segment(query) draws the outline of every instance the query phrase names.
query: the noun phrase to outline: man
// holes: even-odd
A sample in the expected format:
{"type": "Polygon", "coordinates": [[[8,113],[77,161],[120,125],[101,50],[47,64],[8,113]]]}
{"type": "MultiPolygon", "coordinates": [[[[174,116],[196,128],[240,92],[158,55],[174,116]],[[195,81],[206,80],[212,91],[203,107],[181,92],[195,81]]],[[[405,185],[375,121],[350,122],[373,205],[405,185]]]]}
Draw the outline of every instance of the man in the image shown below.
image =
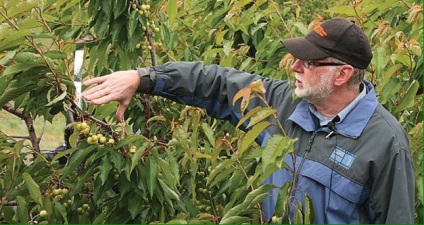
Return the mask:
{"type": "MultiPolygon", "coordinates": [[[[291,68],[296,73],[295,94],[299,97],[294,102],[291,97],[291,86],[285,81],[270,79],[215,65],[205,66],[199,62],[186,62],[170,63],[150,68],[142,68],[132,71],[122,71],[85,81],[84,85],[99,84],[83,93],[85,99],[94,104],[102,104],[112,101],[118,101],[117,119],[122,120],[122,115],[132,96],[137,91],[162,96],[183,104],[194,105],[206,109],[211,116],[237,123],[241,117],[237,106],[232,105],[234,94],[254,81],[262,78],[266,91],[266,98],[269,104],[278,111],[278,116],[287,134],[298,139],[295,144],[297,180],[297,190],[310,196],[314,207],[315,223],[414,223],[414,175],[407,135],[395,118],[377,101],[373,85],[363,79],[365,69],[370,63],[372,56],[368,38],[354,22],[339,18],[335,18],[318,25],[304,37],[282,40],[286,48],[296,59],[291,68]]],[[[262,205],[266,219],[271,218],[274,212],[278,190],[274,189],[262,205]]],[[[272,174],[266,182],[281,186],[293,176],[286,168],[272,174]]],[[[260,144],[264,144],[269,137],[279,131],[271,126],[264,134],[260,144]]],[[[252,108],[259,103],[254,101],[248,106],[252,108]]],[[[292,166],[290,156],[285,159],[292,166]]],[[[295,194],[301,200],[301,195],[295,194]]]]}

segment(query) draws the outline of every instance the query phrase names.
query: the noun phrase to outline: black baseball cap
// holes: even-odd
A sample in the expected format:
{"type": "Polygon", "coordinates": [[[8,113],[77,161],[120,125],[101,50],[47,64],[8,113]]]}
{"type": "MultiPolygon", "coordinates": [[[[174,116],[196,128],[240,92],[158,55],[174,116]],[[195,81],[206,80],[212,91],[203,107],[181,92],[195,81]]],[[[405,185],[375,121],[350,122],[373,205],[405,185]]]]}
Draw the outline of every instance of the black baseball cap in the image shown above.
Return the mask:
{"type": "Polygon", "coordinates": [[[329,57],[334,57],[357,68],[364,69],[369,65],[373,56],[368,38],[360,28],[352,21],[341,18],[335,18],[323,22],[316,26],[305,37],[301,37],[281,40],[290,54],[299,59],[306,60],[314,60],[329,57]]]}

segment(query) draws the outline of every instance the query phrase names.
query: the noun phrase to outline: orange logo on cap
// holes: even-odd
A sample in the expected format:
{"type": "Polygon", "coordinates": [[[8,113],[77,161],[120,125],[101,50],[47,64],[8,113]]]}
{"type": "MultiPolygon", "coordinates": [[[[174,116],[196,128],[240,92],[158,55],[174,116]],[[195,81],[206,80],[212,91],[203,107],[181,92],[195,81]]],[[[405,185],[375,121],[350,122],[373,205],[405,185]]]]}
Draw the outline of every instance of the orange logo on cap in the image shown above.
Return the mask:
{"type": "Polygon", "coordinates": [[[321,25],[318,25],[314,27],[314,31],[320,35],[322,37],[327,36],[327,33],[321,25]]]}

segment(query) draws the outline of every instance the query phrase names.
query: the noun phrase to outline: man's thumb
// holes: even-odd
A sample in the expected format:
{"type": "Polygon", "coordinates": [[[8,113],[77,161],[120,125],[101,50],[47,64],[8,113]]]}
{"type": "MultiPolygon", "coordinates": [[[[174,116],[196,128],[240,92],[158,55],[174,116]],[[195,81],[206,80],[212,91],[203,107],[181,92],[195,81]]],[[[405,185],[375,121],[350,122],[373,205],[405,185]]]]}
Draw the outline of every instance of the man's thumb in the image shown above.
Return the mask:
{"type": "Polygon", "coordinates": [[[123,104],[120,103],[116,112],[116,117],[119,122],[124,122],[124,113],[125,111],[127,106],[123,104]]]}

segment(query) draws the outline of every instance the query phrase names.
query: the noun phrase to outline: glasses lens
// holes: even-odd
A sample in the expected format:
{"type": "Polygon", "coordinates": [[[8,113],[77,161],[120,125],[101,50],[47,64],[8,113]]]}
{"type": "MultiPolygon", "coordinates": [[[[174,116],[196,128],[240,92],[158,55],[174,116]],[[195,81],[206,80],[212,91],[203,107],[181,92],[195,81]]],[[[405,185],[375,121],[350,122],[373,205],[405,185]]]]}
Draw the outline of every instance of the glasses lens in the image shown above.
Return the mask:
{"type": "Polygon", "coordinates": [[[309,69],[310,65],[308,61],[302,60],[301,59],[302,65],[303,67],[309,69]]]}

